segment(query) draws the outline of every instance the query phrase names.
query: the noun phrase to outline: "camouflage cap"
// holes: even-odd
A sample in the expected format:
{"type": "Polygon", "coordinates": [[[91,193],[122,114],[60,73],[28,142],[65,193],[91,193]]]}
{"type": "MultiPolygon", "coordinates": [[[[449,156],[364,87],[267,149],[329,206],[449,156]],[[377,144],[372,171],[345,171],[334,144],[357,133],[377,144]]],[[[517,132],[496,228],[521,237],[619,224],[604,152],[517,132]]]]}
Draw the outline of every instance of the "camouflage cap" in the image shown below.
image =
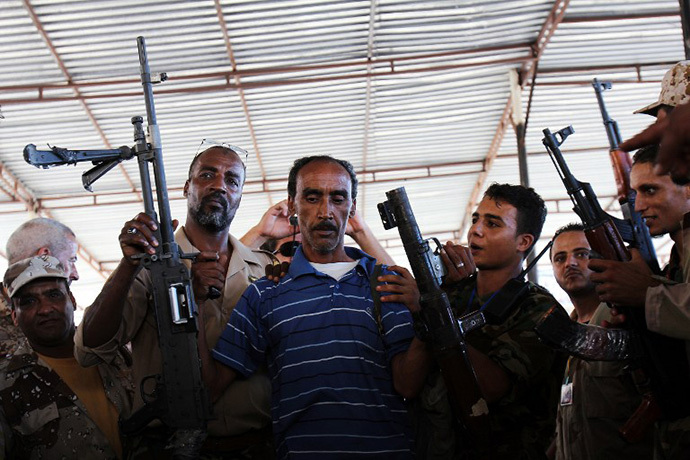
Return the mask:
{"type": "Polygon", "coordinates": [[[3,283],[7,290],[10,299],[24,286],[29,283],[41,278],[56,278],[69,279],[65,271],[63,266],[57,258],[47,255],[42,255],[21,260],[9,266],[5,273],[3,283]]]}
{"type": "Polygon", "coordinates": [[[664,105],[674,107],[690,100],[690,61],[680,61],[671,68],[665,75],[662,81],[661,91],[658,100],[655,102],[635,111],[634,113],[641,113],[656,116],[658,109],[664,105]]]}

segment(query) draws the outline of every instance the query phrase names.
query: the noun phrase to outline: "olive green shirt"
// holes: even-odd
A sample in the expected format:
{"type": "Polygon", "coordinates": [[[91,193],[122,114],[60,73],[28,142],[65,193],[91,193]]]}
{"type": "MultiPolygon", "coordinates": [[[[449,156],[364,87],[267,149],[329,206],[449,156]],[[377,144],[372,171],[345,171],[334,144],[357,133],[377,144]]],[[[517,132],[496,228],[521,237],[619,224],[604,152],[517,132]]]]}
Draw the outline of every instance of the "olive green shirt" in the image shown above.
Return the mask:
{"type": "MultiPolygon", "coordinates": [[[[642,397],[633,382],[630,374],[626,369],[627,362],[588,361],[574,357],[570,357],[563,379],[563,385],[572,384],[572,404],[559,403],[556,434],[557,444],[556,460],[589,460],[618,458],[647,460],[652,458],[653,450],[653,439],[651,429],[645,439],[638,443],[630,444],[619,435],[618,429],[623,426],[642,401],[642,397]]],[[[589,323],[599,326],[602,321],[610,319],[610,309],[603,303],[598,306],[589,323]]]]}
{"type": "MultiPolygon", "coordinates": [[[[553,437],[559,391],[565,365],[565,356],[542,343],[533,330],[538,321],[554,306],[562,308],[547,290],[530,282],[529,292],[516,306],[514,311],[502,325],[488,325],[469,333],[466,338],[467,343],[487,356],[505,371],[511,382],[511,388],[501,399],[489,405],[491,430],[492,460],[504,459],[542,458],[553,437]]],[[[421,447],[429,458],[461,458],[468,442],[453,434],[459,432],[449,425],[452,418],[448,414],[444,385],[440,374],[436,373],[428,379],[419,400],[425,411],[425,423],[434,428],[429,444],[431,450],[425,446],[421,447]]],[[[455,314],[458,318],[481,308],[488,299],[480,299],[476,294],[476,276],[458,284],[456,289],[449,293],[449,298],[455,314]]]]}

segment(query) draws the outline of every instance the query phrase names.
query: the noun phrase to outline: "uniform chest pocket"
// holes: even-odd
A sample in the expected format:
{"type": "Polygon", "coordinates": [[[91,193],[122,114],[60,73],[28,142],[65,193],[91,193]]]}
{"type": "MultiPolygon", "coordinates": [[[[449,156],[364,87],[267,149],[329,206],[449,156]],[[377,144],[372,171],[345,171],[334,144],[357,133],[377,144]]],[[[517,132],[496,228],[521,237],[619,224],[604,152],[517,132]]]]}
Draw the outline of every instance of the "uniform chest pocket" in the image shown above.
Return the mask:
{"type": "Polygon", "coordinates": [[[585,410],[588,417],[598,417],[623,420],[624,422],[630,416],[639,405],[641,398],[628,371],[624,369],[623,364],[614,362],[589,362],[587,368],[587,374],[583,382],[584,386],[581,390],[582,397],[585,398],[585,410]]]}
{"type": "Polygon", "coordinates": [[[16,431],[25,436],[32,435],[41,429],[50,422],[59,418],[59,413],[57,403],[52,403],[42,408],[34,409],[22,415],[22,416],[18,425],[13,427],[16,431]]]}

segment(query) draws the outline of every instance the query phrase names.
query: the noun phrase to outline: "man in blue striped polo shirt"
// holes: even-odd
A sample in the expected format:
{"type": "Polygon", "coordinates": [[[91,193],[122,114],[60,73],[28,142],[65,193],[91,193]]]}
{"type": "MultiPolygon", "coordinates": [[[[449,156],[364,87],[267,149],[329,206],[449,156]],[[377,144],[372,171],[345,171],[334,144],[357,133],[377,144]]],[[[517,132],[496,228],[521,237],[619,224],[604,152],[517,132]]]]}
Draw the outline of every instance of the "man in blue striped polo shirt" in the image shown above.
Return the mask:
{"type": "Polygon", "coordinates": [[[357,181],[353,168],[348,162],[325,156],[314,156],[298,159],[289,173],[288,202],[291,213],[296,213],[302,235],[302,244],[295,255],[287,275],[277,284],[263,279],[248,288],[233,312],[226,328],[212,353],[214,361],[203,352],[205,380],[215,398],[234,379],[248,376],[265,363],[272,382],[272,410],[275,447],[279,458],[387,458],[411,458],[411,443],[403,398],[415,395],[422,386],[428,370],[424,344],[414,336],[409,308],[418,309],[418,292],[412,276],[403,268],[393,266],[378,279],[389,284],[376,288],[389,294],[383,296],[380,323],[375,319],[369,277],[377,261],[361,251],[344,246],[345,228],[355,209],[357,181]]]}

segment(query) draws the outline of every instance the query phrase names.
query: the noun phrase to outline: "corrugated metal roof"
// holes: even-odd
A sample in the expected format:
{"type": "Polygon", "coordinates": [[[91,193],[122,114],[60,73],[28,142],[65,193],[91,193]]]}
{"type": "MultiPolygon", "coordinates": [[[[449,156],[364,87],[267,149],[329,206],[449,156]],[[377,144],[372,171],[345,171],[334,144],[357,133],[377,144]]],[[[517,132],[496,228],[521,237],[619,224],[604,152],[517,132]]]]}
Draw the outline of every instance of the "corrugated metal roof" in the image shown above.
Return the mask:
{"type": "MultiPolygon", "coordinates": [[[[39,170],[24,163],[20,152],[27,143],[91,149],[132,144],[130,117],[145,114],[139,75],[135,36],[145,35],[152,72],[168,72],[169,81],[153,87],[173,215],[183,219],[187,206],[181,191],[190,161],[203,138],[233,143],[250,151],[244,199],[231,230],[240,236],[255,223],[270,205],[284,199],[287,174],[292,161],[306,154],[324,153],[352,161],[361,176],[359,206],[373,230],[399,262],[407,264],[395,231],[383,231],[376,207],[388,190],[405,185],[424,235],[463,241],[465,216],[476,183],[488,169],[485,182],[518,182],[517,147],[510,123],[500,125],[511,92],[509,72],[528,68],[538,36],[555,17],[553,0],[465,1],[231,1],[5,0],[0,11],[0,104],[0,160],[8,177],[17,178],[30,196],[76,231],[81,245],[109,270],[119,258],[117,235],[123,223],[141,210],[137,163],[127,162],[94,184],[95,196],[82,190],[80,176],[87,165],[39,170]],[[491,147],[505,129],[501,143],[491,147]]],[[[661,78],[670,64],[683,58],[682,33],[676,0],[572,0],[539,58],[526,139],[532,185],[547,199],[550,210],[543,236],[549,237],[557,227],[575,219],[559,180],[541,144],[542,128],[557,130],[572,123],[576,131],[562,148],[579,179],[589,181],[608,205],[615,190],[608,161],[605,135],[590,82],[593,77],[614,80],[614,89],[605,93],[610,115],[619,121],[623,138],[632,135],[652,120],[630,112],[656,99],[661,78]]],[[[1,238],[4,242],[15,227],[29,216],[20,200],[21,187],[9,180],[0,183],[1,238]]],[[[80,264],[82,278],[73,286],[82,305],[90,303],[104,279],[88,264],[80,264]]],[[[531,87],[527,80],[522,88],[522,110],[526,113],[531,87]]],[[[546,262],[539,267],[542,277],[551,270],[546,262]]]]}

